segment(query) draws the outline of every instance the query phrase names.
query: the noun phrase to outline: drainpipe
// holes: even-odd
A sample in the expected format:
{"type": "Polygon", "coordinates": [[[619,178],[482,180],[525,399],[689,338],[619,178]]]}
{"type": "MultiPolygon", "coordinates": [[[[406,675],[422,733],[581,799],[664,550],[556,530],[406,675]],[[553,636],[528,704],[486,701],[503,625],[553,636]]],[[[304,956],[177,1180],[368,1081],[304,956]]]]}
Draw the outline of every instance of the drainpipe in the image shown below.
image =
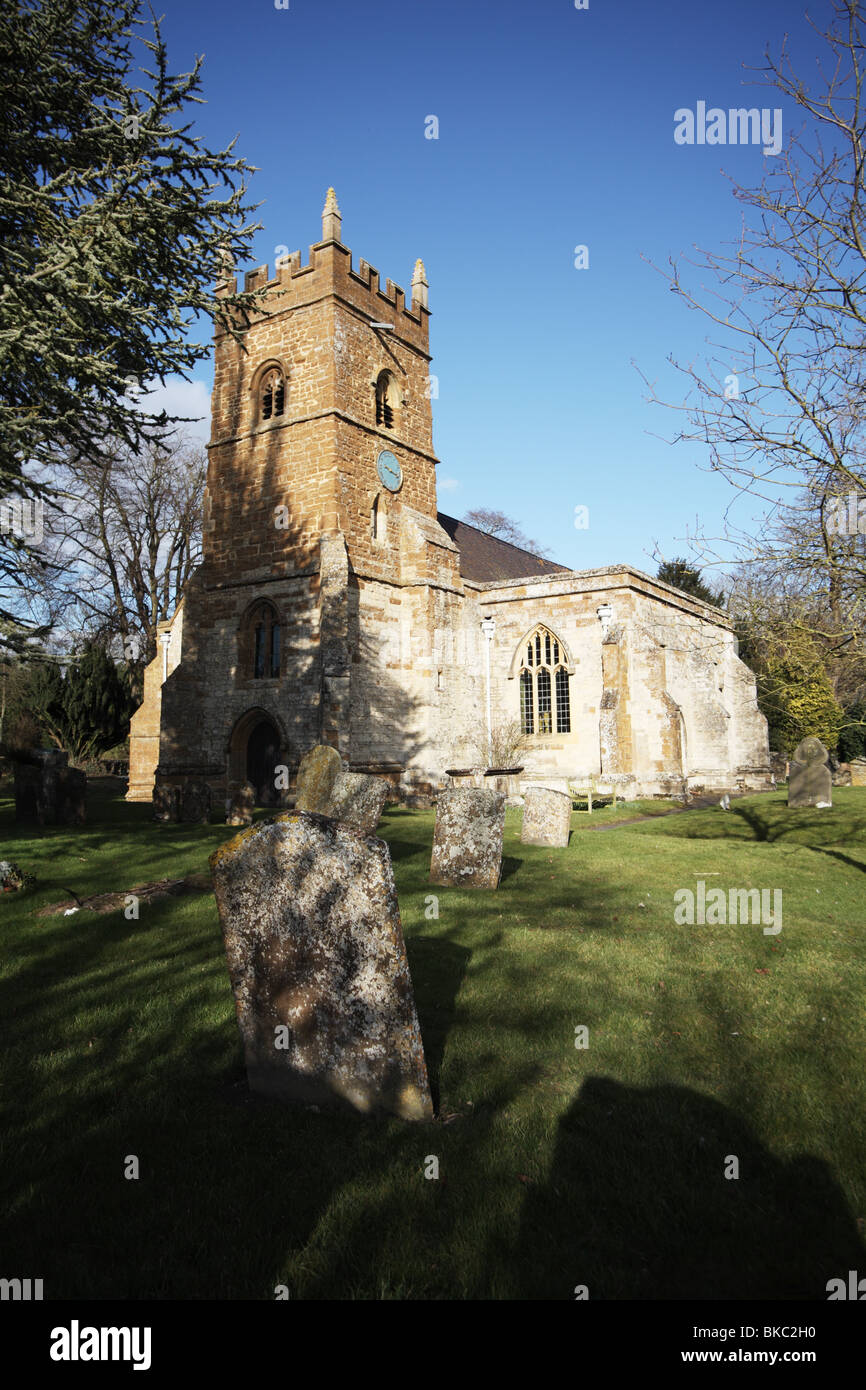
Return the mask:
{"type": "Polygon", "coordinates": [[[160,635],[163,652],[163,683],[166,681],[168,673],[168,651],[171,639],[171,631],[163,631],[160,635]]]}
{"type": "Polygon", "coordinates": [[[495,630],[495,620],[489,617],[482,620],[481,628],[486,640],[486,704],[487,726],[487,756],[488,770],[492,764],[492,726],[491,703],[490,655],[493,637],[495,630]]]}

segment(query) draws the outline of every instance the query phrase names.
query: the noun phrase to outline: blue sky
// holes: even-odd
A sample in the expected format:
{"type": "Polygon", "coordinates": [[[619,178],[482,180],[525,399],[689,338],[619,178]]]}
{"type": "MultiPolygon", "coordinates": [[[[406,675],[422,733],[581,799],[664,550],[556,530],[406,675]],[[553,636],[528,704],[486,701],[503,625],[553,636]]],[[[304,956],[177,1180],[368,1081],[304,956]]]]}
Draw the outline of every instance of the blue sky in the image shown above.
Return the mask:
{"type": "MultiPolygon", "coordinates": [[[[667,444],[676,423],[671,413],[649,403],[635,361],[668,400],[681,401],[686,385],[665,359],[699,360],[708,326],[678,299],[644,257],[662,267],[695,245],[719,249],[736,237],[742,213],[726,176],[755,185],[775,161],[757,146],[676,145],[673,113],[681,107],[782,107],[785,136],[803,117],[774,89],[753,85],[767,45],[777,54],[786,29],[799,70],[812,73],[821,44],[805,20],[803,0],[730,0],[724,5],[593,0],[580,12],[571,0],[438,0],[383,0],[369,7],[350,0],[292,0],[284,10],[265,0],[239,5],[223,0],[164,0],[164,29],[174,70],[204,53],[204,105],[196,127],[212,146],[238,136],[237,150],[259,169],[251,188],[263,223],[250,264],[273,263],[279,245],[303,252],[319,238],[325,190],[334,185],[343,214],[343,242],[408,292],[414,259],[423,257],[430,284],[432,370],[440,380],[433,418],[442,510],[458,516],[480,505],[505,510],[561,562],[576,568],[626,562],[654,572],[653,545],[668,557],[681,553],[697,519],[713,535],[733,494],[729,483],[704,471],[707,452],[697,444],[667,444]],[[574,508],[589,507],[589,529],[574,528],[574,508]],[[589,268],[575,269],[577,245],[588,247],[589,268]],[[424,138],[429,115],[439,118],[439,139],[424,138]]],[[[202,366],[199,385],[172,398],[204,403],[211,380],[202,366]]],[[[830,15],[829,0],[817,0],[809,10],[821,28],[830,15]]],[[[755,508],[743,502],[735,515],[746,521],[755,508]]]]}

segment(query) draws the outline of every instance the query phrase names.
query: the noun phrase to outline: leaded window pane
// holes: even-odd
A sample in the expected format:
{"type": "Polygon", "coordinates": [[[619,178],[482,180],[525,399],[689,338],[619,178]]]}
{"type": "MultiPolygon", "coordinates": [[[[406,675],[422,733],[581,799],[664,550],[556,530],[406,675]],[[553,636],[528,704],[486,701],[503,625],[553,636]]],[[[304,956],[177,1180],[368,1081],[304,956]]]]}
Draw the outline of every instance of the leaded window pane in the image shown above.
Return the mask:
{"type": "Polygon", "coordinates": [[[570,733],[570,711],[569,680],[568,673],[561,668],[556,671],[555,679],[556,687],[556,705],[557,733],[570,733]]]}
{"type": "Polygon", "coordinates": [[[534,734],[533,704],[532,677],[528,669],[521,672],[520,682],[521,729],[523,734],[534,734]]]}
{"type": "Polygon", "coordinates": [[[537,672],[537,697],[538,719],[538,733],[543,734],[552,732],[551,712],[552,708],[551,697],[551,687],[550,672],[543,668],[537,672]]]}

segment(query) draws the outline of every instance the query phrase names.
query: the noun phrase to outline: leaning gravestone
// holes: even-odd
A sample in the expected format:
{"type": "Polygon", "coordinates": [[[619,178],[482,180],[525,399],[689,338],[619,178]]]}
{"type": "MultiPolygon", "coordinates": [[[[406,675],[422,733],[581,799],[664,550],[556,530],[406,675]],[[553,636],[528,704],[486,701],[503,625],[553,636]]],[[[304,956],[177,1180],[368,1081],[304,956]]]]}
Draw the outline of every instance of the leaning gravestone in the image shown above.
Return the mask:
{"type": "Polygon", "coordinates": [[[368,835],[375,834],[389,790],[389,784],[386,778],[361,773],[341,772],[337,777],[332,789],[326,814],[368,835]]]}
{"type": "Polygon", "coordinates": [[[793,808],[812,807],[829,807],[832,803],[832,775],[827,763],[828,751],[817,737],[811,736],[804,739],[798,746],[790,763],[788,781],[788,806],[793,808]]]}
{"type": "Polygon", "coordinates": [[[157,785],[154,789],[152,799],[154,820],[162,822],[177,822],[180,818],[180,787],[168,785],[157,785]]]}
{"type": "Polygon", "coordinates": [[[342,761],[336,749],[326,745],[317,745],[301,759],[297,776],[295,810],[329,815],[330,797],[336,780],[342,769],[342,761]]]}
{"type": "Polygon", "coordinates": [[[383,1110],[406,1119],[432,1119],[432,1105],[388,848],[383,842],[318,814],[292,812],[262,823],[230,840],[210,860],[250,1088],[287,1100],[347,1106],[364,1113],[383,1110]]]}
{"type": "Polygon", "coordinates": [[[564,847],[568,846],[571,825],[572,799],[569,794],[543,787],[528,787],[524,796],[524,809],[521,842],[525,844],[555,847],[564,847]]]}
{"type": "Polygon", "coordinates": [[[497,888],[500,879],[505,815],[505,799],[504,794],[485,789],[462,788],[443,791],[438,797],[429,882],[436,885],[475,888],[497,888]]]}
{"type": "Polygon", "coordinates": [[[191,780],[183,784],[180,796],[180,819],[183,823],[194,824],[208,824],[210,819],[211,795],[210,787],[205,781],[191,780]]]}
{"type": "Polygon", "coordinates": [[[227,812],[226,823],[231,826],[251,826],[256,795],[256,788],[248,781],[238,790],[234,794],[230,799],[227,812]]]}

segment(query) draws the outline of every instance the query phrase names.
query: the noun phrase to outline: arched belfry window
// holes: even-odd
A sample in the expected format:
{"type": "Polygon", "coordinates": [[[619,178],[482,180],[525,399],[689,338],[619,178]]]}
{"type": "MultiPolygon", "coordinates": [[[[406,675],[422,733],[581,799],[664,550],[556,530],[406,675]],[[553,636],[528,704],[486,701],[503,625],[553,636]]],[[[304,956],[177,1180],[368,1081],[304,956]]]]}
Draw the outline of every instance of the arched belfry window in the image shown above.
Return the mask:
{"type": "Polygon", "coordinates": [[[398,391],[397,384],[393,375],[390,371],[385,370],[380,372],[376,380],[376,424],[381,425],[388,429],[394,429],[396,422],[398,399],[398,391]]]}
{"type": "Polygon", "coordinates": [[[256,679],[277,679],[280,674],[281,652],[281,629],[278,615],[273,605],[267,601],[260,601],[248,612],[242,637],[242,661],[245,677],[256,679]]]}
{"type": "Polygon", "coordinates": [[[281,368],[274,364],[262,372],[258,382],[258,419],[261,424],[285,415],[287,396],[286,378],[281,368]]]}
{"type": "Polygon", "coordinates": [[[526,735],[567,734],[571,732],[568,658],[558,638],[543,626],[538,626],[522,644],[519,685],[521,730],[526,735]]]}

